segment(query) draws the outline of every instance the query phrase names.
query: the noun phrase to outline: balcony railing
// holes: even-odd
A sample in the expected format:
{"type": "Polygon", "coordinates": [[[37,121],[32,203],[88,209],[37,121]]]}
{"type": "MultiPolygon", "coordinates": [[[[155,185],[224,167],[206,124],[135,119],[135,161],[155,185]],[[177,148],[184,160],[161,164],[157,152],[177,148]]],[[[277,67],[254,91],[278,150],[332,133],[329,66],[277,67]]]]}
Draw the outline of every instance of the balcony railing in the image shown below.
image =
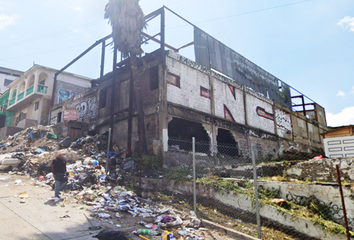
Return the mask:
{"type": "Polygon", "coordinates": [[[16,99],[16,97],[15,97],[11,99],[9,104],[10,106],[14,104],[16,99]]]}
{"type": "MultiPolygon", "coordinates": [[[[25,94],[27,96],[33,93],[34,91],[34,85],[33,85],[27,89],[26,90],[26,91],[21,93],[17,95],[17,101],[19,101],[24,98],[25,94]]],[[[39,84],[37,86],[37,93],[47,94],[47,92],[48,86],[43,85],[39,84]]],[[[10,106],[14,104],[15,104],[16,100],[16,96],[10,100],[9,105],[10,106]]]]}
{"type": "Polygon", "coordinates": [[[47,89],[48,87],[44,85],[40,85],[40,83],[37,88],[37,92],[40,93],[46,94],[47,93],[47,89]]]}
{"type": "Polygon", "coordinates": [[[24,96],[24,92],[23,92],[19,94],[17,98],[17,101],[21,100],[21,98],[22,100],[24,96]]]}
{"type": "Polygon", "coordinates": [[[26,96],[32,93],[33,93],[34,86],[29,87],[26,91],[26,96]]]}

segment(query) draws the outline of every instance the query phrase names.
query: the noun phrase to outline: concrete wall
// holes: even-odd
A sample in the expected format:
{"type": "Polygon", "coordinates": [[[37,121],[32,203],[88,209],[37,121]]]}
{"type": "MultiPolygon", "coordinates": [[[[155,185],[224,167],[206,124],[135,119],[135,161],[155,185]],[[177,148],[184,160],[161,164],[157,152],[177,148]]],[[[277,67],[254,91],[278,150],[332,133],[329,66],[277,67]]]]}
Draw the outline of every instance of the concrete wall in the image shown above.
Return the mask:
{"type": "Polygon", "coordinates": [[[218,80],[212,76],[214,84],[214,98],[217,99],[217,103],[214,104],[215,108],[215,116],[221,118],[225,118],[225,106],[229,110],[235,121],[236,122],[241,124],[245,124],[245,118],[244,97],[244,93],[241,87],[237,85],[230,85],[218,80]]]}
{"type": "MultiPolygon", "coordinates": [[[[176,117],[202,123],[212,141],[216,143],[215,131],[220,128],[231,130],[235,138],[236,142],[240,141],[244,138],[248,139],[248,143],[242,145],[248,148],[243,150],[245,157],[249,157],[251,143],[255,143],[258,147],[262,149],[263,153],[258,155],[272,160],[290,152],[298,152],[308,154],[314,153],[315,154],[323,152],[322,139],[320,135],[326,127],[313,122],[304,116],[273,102],[273,101],[266,97],[249,89],[239,85],[231,79],[225,76],[221,75],[175,53],[169,52],[167,58],[167,72],[172,74],[179,79],[179,85],[167,84],[167,100],[170,104],[176,106],[168,108],[169,118],[176,117]],[[203,96],[200,91],[201,87],[210,91],[209,94],[210,98],[203,96]],[[241,132],[242,138],[238,137],[241,132]]],[[[170,81],[168,77],[166,81],[170,81]]]]}
{"type": "MultiPolygon", "coordinates": [[[[293,183],[288,182],[273,182],[261,181],[257,183],[265,189],[273,189],[280,190],[280,198],[287,200],[299,205],[306,205],[310,196],[314,196],[321,201],[321,203],[329,207],[332,216],[334,220],[340,224],[343,224],[343,214],[341,200],[339,193],[339,188],[337,184],[327,184],[329,185],[321,184],[293,183]]],[[[346,200],[346,208],[348,219],[348,225],[352,230],[354,227],[354,203],[351,199],[354,193],[350,189],[350,185],[348,185],[343,187],[343,193],[346,200]]]]}
{"type": "MultiPolygon", "coordinates": [[[[281,211],[273,206],[265,205],[260,205],[260,213],[261,217],[266,219],[269,221],[274,222],[281,226],[303,234],[307,236],[319,239],[342,240],[346,239],[346,235],[338,234],[328,233],[318,225],[306,219],[298,217],[284,211],[281,211]]],[[[216,200],[219,204],[228,206],[243,213],[243,217],[249,220],[249,214],[255,214],[256,212],[254,201],[251,197],[242,194],[226,193],[219,193],[213,188],[209,188],[197,183],[196,189],[197,199],[200,197],[216,200]]],[[[143,178],[142,181],[142,188],[146,191],[161,191],[178,192],[181,194],[192,195],[193,191],[193,184],[189,182],[185,182],[181,184],[177,184],[173,181],[160,180],[143,178]]]]}
{"type": "Polygon", "coordinates": [[[92,90],[88,90],[82,93],[78,94],[78,96],[72,99],[70,99],[62,103],[51,108],[50,113],[50,121],[49,119],[50,124],[58,124],[58,118],[57,120],[58,113],[61,113],[61,121],[64,121],[64,114],[68,111],[73,111],[77,113],[73,115],[77,118],[70,120],[93,124],[93,128],[96,121],[97,121],[98,111],[98,92],[97,88],[92,90]]]}
{"type": "Polygon", "coordinates": [[[18,132],[19,132],[23,130],[22,128],[14,127],[9,127],[5,126],[7,127],[0,128],[0,141],[3,141],[7,139],[7,137],[11,135],[12,136],[18,132]]]}
{"type": "Polygon", "coordinates": [[[12,81],[16,79],[17,77],[18,76],[14,76],[6,74],[1,74],[0,72],[0,93],[2,93],[6,91],[8,89],[7,86],[3,85],[5,84],[5,79],[8,80],[12,80],[12,81]]]}
{"type": "Polygon", "coordinates": [[[211,102],[210,97],[206,97],[201,95],[201,88],[205,88],[210,93],[210,87],[208,75],[192,68],[172,58],[166,58],[167,72],[171,73],[179,77],[180,77],[180,87],[171,84],[167,84],[167,101],[177,104],[206,113],[211,113],[211,102]]]}
{"type": "Polygon", "coordinates": [[[247,121],[248,125],[265,131],[271,133],[275,133],[274,116],[273,108],[272,107],[272,103],[270,100],[260,96],[257,96],[255,93],[248,91],[248,94],[246,94],[246,101],[247,121]]]}
{"type": "Polygon", "coordinates": [[[346,180],[353,181],[354,179],[354,158],[337,158],[333,159],[310,160],[305,162],[300,162],[288,169],[286,174],[291,177],[298,178],[296,179],[304,180],[308,179],[312,181],[317,181],[336,182],[336,176],[337,178],[336,169],[336,165],[340,165],[339,166],[341,173],[342,180],[346,180]]]}
{"type": "MultiPolygon", "coordinates": [[[[85,87],[78,85],[82,81],[80,81],[76,79],[72,79],[72,81],[70,82],[63,81],[59,80],[57,80],[56,89],[54,98],[55,104],[65,101],[71,98],[75,98],[78,94],[82,92],[89,87],[85,87]]],[[[84,84],[82,85],[86,85],[88,84],[84,84]]]]}

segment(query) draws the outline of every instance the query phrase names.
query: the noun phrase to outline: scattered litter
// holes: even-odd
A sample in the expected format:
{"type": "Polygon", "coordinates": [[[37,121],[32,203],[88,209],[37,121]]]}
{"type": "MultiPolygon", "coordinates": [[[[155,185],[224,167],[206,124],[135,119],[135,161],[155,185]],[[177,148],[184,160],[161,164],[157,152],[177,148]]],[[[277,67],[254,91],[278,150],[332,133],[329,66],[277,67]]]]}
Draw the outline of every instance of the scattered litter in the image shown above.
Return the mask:
{"type": "Polygon", "coordinates": [[[15,185],[20,186],[18,185],[23,185],[21,180],[16,180],[15,183],[15,185]]]}
{"type": "Polygon", "coordinates": [[[20,193],[16,196],[19,198],[29,198],[29,196],[26,191],[21,193],[20,193]]]}

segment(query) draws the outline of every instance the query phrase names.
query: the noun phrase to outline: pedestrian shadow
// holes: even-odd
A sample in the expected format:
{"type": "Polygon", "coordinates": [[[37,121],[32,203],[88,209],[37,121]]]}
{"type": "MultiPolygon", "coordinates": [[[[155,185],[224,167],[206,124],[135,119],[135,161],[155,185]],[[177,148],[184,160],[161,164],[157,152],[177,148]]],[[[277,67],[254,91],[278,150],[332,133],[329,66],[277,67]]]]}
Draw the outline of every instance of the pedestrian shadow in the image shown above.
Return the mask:
{"type": "Polygon", "coordinates": [[[56,202],[52,200],[47,200],[48,201],[44,202],[44,205],[52,206],[53,207],[63,204],[63,203],[59,201],[60,202],[56,202]]]}

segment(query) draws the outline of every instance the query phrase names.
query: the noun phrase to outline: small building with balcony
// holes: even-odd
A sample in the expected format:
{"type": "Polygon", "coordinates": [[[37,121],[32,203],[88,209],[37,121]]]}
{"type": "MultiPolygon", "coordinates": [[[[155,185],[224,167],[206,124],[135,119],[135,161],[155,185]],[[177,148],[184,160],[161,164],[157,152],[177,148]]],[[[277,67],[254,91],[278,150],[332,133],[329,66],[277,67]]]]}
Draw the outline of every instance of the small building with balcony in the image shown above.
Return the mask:
{"type": "Polygon", "coordinates": [[[46,125],[49,123],[48,114],[51,106],[72,98],[91,86],[90,80],[92,79],[66,72],[61,73],[57,78],[55,85],[54,82],[54,76],[57,70],[39,65],[35,65],[8,85],[9,89],[9,95],[7,107],[7,111],[12,112],[13,119],[11,125],[14,127],[25,128],[38,125],[46,125]]]}

